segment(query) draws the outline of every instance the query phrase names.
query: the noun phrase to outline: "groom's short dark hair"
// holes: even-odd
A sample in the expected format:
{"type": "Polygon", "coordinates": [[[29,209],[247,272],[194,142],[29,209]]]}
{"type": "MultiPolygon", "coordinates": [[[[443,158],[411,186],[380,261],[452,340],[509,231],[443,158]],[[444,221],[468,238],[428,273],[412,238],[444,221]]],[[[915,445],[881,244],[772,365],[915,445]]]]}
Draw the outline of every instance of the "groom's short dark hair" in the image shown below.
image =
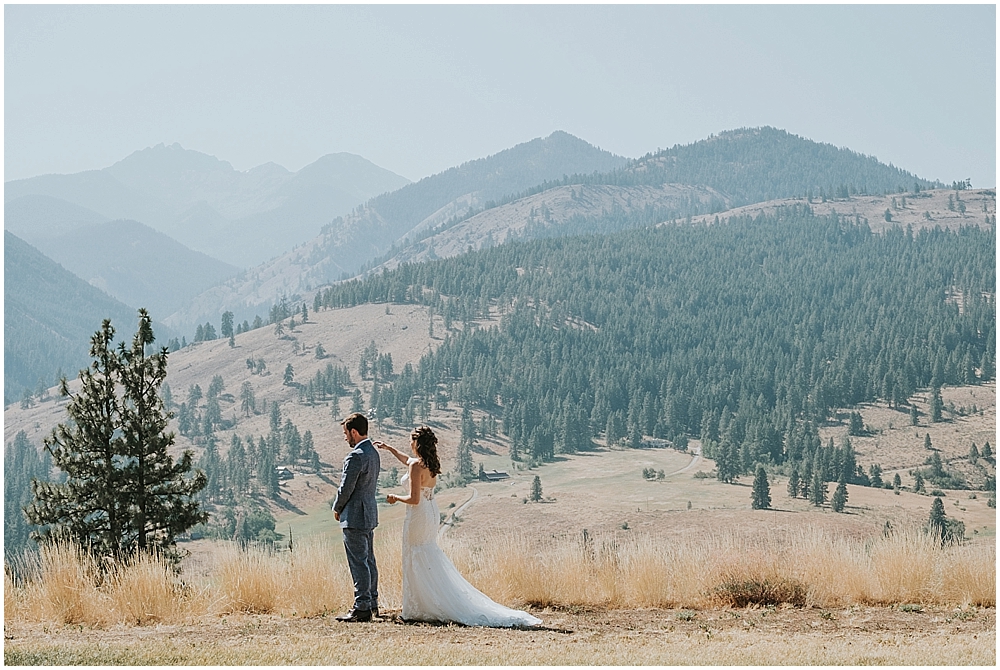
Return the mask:
{"type": "Polygon", "coordinates": [[[359,435],[366,436],[368,432],[368,422],[367,417],[363,414],[355,412],[351,414],[341,421],[341,423],[348,431],[356,429],[359,435]]]}

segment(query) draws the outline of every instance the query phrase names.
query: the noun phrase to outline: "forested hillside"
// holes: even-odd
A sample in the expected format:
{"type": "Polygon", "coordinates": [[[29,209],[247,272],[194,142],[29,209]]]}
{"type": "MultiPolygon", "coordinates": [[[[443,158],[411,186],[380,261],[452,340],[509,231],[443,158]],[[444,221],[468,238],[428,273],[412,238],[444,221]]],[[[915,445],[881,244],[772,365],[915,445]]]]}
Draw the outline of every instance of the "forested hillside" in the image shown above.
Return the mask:
{"type": "MultiPolygon", "coordinates": [[[[820,449],[816,428],[832,409],[881,398],[899,407],[917,388],[980,382],[995,375],[995,231],[969,227],[956,232],[933,229],[914,234],[896,228],[883,235],[872,234],[863,219],[815,215],[802,205],[759,218],[737,218],[712,226],[668,226],[610,234],[513,243],[445,260],[405,266],[380,275],[331,287],[316,297],[316,308],[386,301],[427,303],[449,323],[498,312],[504,315],[498,328],[462,330],[371,399],[383,411],[394,414],[414,396],[432,398],[442,384],[453,385],[460,401],[495,413],[512,442],[512,456],[541,460],[585,446],[592,435],[639,444],[643,434],[679,441],[698,435],[733,477],[758,463],[814,462],[820,449]]],[[[829,448],[819,460],[828,478],[852,459],[850,455],[829,448]]]]}
{"type": "Polygon", "coordinates": [[[775,128],[761,127],[728,131],[688,145],[678,145],[643,157],[628,166],[607,175],[580,176],[573,181],[628,185],[673,183],[706,185],[726,194],[735,206],[792,196],[843,197],[857,193],[878,194],[904,192],[917,186],[921,189],[941,187],[945,184],[920,178],[904,170],[880,162],[874,157],[806,139],[775,128]]]}
{"type": "Polygon", "coordinates": [[[10,232],[5,231],[4,296],[4,404],[20,399],[25,390],[35,391],[36,386],[46,389],[56,383],[59,372],[71,378],[88,363],[89,340],[104,318],[110,318],[117,324],[129,324],[135,321],[135,310],[80,279],[10,232]]]}
{"type": "Polygon", "coordinates": [[[748,204],[793,197],[826,202],[828,198],[843,201],[860,194],[878,195],[911,191],[917,196],[928,189],[943,186],[855,152],[812,141],[769,127],[725,131],[705,140],[649,154],[611,172],[568,175],[561,180],[544,182],[462,216],[440,223],[432,230],[417,230],[408,235],[409,241],[378,262],[394,258],[390,266],[409,260],[448,256],[453,238],[462,237],[461,250],[491,245],[495,238],[506,239],[504,227],[526,239],[594,232],[606,233],[674,219],[715,213],[748,204]],[[700,194],[663,202],[663,190],[675,192],[683,188],[702,190],[700,194]],[[512,217],[510,211],[520,209],[520,215],[512,217]]]}

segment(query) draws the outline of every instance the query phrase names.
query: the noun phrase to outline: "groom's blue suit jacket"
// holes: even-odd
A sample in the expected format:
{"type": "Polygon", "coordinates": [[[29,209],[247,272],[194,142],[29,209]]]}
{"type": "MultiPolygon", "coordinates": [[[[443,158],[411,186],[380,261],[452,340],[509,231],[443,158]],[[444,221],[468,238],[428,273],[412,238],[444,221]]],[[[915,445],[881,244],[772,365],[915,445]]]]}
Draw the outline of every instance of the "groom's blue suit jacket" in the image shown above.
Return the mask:
{"type": "Polygon", "coordinates": [[[336,499],[333,505],[333,510],[340,514],[340,524],[342,528],[361,529],[374,529],[378,524],[378,515],[375,495],[380,468],[380,459],[377,451],[368,438],[357,444],[345,459],[342,476],[336,499]]]}

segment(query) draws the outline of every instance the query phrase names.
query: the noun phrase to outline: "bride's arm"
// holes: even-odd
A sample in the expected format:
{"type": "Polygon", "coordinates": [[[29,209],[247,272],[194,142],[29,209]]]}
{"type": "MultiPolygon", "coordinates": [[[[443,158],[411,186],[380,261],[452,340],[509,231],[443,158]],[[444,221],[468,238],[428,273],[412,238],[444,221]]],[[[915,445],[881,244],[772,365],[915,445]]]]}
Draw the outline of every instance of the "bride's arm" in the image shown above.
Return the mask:
{"type": "Polygon", "coordinates": [[[398,496],[394,494],[388,494],[385,501],[392,505],[397,502],[414,505],[418,504],[420,500],[420,487],[422,479],[422,471],[423,467],[421,463],[414,459],[409,465],[408,475],[409,479],[409,494],[406,496],[398,496]]]}
{"type": "Polygon", "coordinates": [[[392,453],[401,463],[406,464],[408,463],[408,457],[393,447],[381,441],[374,441],[373,444],[377,449],[383,449],[392,453]]]}

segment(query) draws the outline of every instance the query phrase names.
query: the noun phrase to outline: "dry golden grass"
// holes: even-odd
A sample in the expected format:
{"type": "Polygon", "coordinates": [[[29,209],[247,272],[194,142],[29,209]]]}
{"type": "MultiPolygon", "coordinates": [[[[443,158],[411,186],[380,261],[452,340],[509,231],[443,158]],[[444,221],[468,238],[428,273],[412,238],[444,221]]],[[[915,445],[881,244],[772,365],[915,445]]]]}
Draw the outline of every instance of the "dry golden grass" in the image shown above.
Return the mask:
{"type": "MultiPolygon", "coordinates": [[[[285,613],[295,616],[307,617],[348,609],[353,599],[353,585],[342,556],[343,549],[330,539],[316,538],[297,544],[292,553],[276,553],[269,549],[255,546],[243,548],[228,543],[218,552],[215,569],[208,579],[217,591],[214,609],[220,613],[285,613]]],[[[384,537],[376,536],[376,549],[380,573],[380,600],[386,606],[399,606],[401,595],[401,564],[398,541],[388,547],[384,537]]]]}
{"type": "MultiPolygon", "coordinates": [[[[995,607],[995,545],[988,543],[941,547],[937,541],[916,529],[905,529],[886,537],[863,539],[816,530],[778,537],[718,533],[668,541],[645,534],[626,541],[610,536],[576,540],[554,539],[544,545],[515,534],[499,535],[492,544],[480,547],[447,540],[443,545],[461,572],[490,597],[513,606],[610,608],[704,608],[788,603],[827,607],[913,603],[995,607]]],[[[5,615],[8,620],[139,624],[180,620],[211,614],[278,614],[306,618],[349,608],[353,589],[340,547],[326,539],[297,543],[294,552],[277,553],[267,548],[222,545],[211,572],[198,583],[182,585],[162,560],[149,556],[113,567],[102,581],[92,559],[70,546],[46,548],[22,585],[5,578],[5,615]]],[[[401,564],[398,536],[383,533],[376,551],[380,561],[380,605],[387,610],[401,607],[401,564]]]]}
{"type": "Polygon", "coordinates": [[[734,584],[767,584],[791,589],[794,584],[804,585],[806,605],[835,607],[859,604],[924,603],[995,606],[995,545],[985,543],[941,548],[935,540],[914,528],[883,537],[867,540],[815,530],[778,538],[731,534],[694,537],[669,542],[641,535],[633,541],[597,538],[588,543],[554,540],[545,547],[516,535],[505,535],[481,550],[453,544],[449,550],[457,565],[483,590],[500,599],[543,606],[590,606],[612,608],[671,607],[707,607],[742,604],[732,601],[732,589],[719,587],[734,584]]]}

